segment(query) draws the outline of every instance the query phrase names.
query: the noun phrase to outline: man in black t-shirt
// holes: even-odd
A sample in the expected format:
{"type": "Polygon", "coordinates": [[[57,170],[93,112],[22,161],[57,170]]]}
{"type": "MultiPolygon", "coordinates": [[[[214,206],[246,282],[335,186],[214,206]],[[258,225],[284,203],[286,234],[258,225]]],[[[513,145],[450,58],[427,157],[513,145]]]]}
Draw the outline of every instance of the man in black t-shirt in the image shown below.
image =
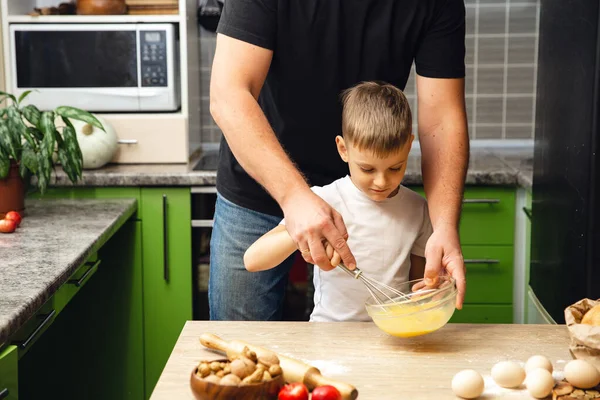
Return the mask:
{"type": "Polygon", "coordinates": [[[465,290],[465,270],[458,235],[458,224],[469,150],[464,99],[465,10],[463,0],[226,0],[220,22],[211,80],[211,113],[225,135],[221,143],[217,182],[218,195],[211,246],[209,297],[211,320],[280,320],[291,258],[275,269],[258,273],[246,272],[243,262],[243,253],[257,239],[275,226],[285,216],[286,226],[306,261],[322,266],[328,265],[323,243],[327,241],[335,247],[348,267],[353,268],[356,262],[346,243],[347,231],[340,215],[311,191],[309,185],[324,185],[347,174],[347,166],[336,156],[335,137],[341,133],[340,92],[362,81],[379,80],[404,88],[414,61],[417,75],[419,141],[422,151],[422,172],[434,232],[426,246],[426,278],[431,279],[446,271],[456,279],[459,292],[457,307],[461,308],[465,290]]]}

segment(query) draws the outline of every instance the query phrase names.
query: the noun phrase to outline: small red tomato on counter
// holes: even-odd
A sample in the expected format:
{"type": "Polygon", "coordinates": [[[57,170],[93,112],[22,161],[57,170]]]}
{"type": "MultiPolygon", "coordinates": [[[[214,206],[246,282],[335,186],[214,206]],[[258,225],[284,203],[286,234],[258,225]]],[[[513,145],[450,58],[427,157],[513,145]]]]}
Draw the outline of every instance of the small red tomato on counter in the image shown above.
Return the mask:
{"type": "Polygon", "coordinates": [[[22,220],[22,218],[20,214],[18,212],[14,211],[11,211],[7,213],[4,218],[6,220],[11,220],[15,221],[17,227],[19,226],[22,220]]]}
{"type": "Polygon", "coordinates": [[[309,392],[307,388],[304,384],[297,382],[291,383],[285,385],[280,391],[278,395],[278,400],[309,400],[309,392]]]}
{"type": "Polygon", "coordinates": [[[0,221],[0,233],[11,233],[15,231],[17,226],[16,222],[14,220],[4,219],[0,221]]]}
{"type": "Polygon", "coordinates": [[[311,400],[341,400],[342,397],[340,392],[334,386],[328,385],[323,385],[325,386],[320,386],[314,389],[312,392],[311,400]]]}

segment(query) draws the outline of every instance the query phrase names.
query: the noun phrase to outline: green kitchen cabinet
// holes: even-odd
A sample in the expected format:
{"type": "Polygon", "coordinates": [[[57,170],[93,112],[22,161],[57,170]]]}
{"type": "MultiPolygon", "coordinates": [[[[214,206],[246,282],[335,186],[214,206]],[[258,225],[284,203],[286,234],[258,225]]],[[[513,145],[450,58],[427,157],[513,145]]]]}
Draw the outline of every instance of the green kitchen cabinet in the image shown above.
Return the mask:
{"type": "Polygon", "coordinates": [[[16,400],[18,397],[18,352],[17,347],[13,345],[10,345],[0,351],[0,399],[7,400],[16,400]]]}
{"type": "Polygon", "coordinates": [[[513,246],[462,246],[468,284],[465,299],[465,303],[502,304],[510,304],[513,300],[513,246]]]}
{"type": "Polygon", "coordinates": [[[191,205],[189,188],[142,188],[141,192],[143,235],[143,279],[145,371],[146,394],[149,396],[158,380],[171,352],[186,321],[192,319],[191,205]]]}
{"type": "MultiPolygon", "coordinates": [[[[516,187],[466,186],[464,194],[459,231],[467,275],[467,288],[463,310],[457,310],[450,321],[456,323],[509,323],[513,322],[514,256],[516,191],[516,187]]],[[[424,187],[410,187],[419,194],[424,195],[424,187]]]]}
{"type": "Polygon", "coordinates": [[[491,323],[498,324],[505,323],[509,324],[512,323],[513,317],[513,312],[512,305],[489,305],[469,304],[465,304],[461,310],[456,310],[449,322],[452,323],[491,323]]]}
{"type": "MultiPolygon", "coordinates": [[[[493,187],[467,186],[465,189],[459,230],[461,245],[513,245],[514,235],[515,205],[515,197],[516,191],[514,187],[493,187]]],[[[424,188],[419,186],[410,188],[424,197],[424,188]]]]}
{"type": "Polygon", "coordinates": [[[23,399],[53,398],[68,399],[88,399],[145,400],[144,371],[144,348],[142,278],[142,222],[130,220],[99,250],[97,259],[91,258],[92,265],[97,265],[95,274],[84,278],[85,283],[57,316],[51,325],[25,355],[19,361],[19,374],[20,394],[23,399]]]}

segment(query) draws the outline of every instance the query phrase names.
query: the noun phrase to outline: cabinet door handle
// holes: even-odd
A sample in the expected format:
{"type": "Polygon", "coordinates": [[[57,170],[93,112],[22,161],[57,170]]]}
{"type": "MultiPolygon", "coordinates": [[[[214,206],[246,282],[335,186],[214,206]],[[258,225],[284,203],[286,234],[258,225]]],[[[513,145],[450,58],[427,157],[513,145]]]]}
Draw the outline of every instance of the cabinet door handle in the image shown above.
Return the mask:
{"type": "Polygon", "coordinates": [[[86,279],[99,265],[101,261],[102,260],[98,260],[78,279],[74,279],[67,281],[67,283],[75,285],[77,287],[81,287],[83,283],[86,279]]]}
{"type": "Polygon", "coordinates": [[[532,218],[532,210],[531,208],[523,207],[523,211],[530,221],[532,218]]]}
{"type": "Polygon", "coordinates": [[[38,317],[43,317],[43,320],[25,341],[19,344],[20,348],[22,349],[26,349],[29,345],[35,338],[38,334],[51,320],[54,316],[56,312],[56,310],[52,310],[51,312],[45,315],[41,315],[38,317]]]}
{"type": "Polygon", "coordinates": [[[500,203],[500,199],[463,199],[463,203],[470,204],[496,204],[500,203]]]}
{"type": "Polygon", "coordinates": [[[7,398],[9,394],[9,390],[8,388],[4,388],[4,389],[0,391],[0,400],[3,399],[7,398]]]}
{"type": "Polygon", "coordinates": [[[467,264],[498,264],[500,261],[496,259],[464,259],[464,263],[467,264]]]}
{"type": "Polygon", "coordinates": [[[163,216],[163,276],[165,281],[168,282],[169,280],[168,249],[168,212],[167,195],[163,194],[162,202],[163,216]]]}
{"type": "Polygon", "coordinates": [[[121,139],[117,141],[119,142],[117,143],[122,144],[138,144],[138,140],[134,139],[121,139]]]}

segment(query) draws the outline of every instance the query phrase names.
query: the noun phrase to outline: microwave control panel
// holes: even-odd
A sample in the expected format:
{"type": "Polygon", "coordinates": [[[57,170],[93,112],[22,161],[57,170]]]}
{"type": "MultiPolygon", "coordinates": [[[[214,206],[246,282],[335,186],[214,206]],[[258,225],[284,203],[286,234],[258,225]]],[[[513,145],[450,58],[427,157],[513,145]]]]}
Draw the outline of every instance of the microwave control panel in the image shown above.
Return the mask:
{"type": "Polygon", "coordinates": [[[142,87],[167,87],[167,60],[166,35],[165,31],[153,31],[145,30],[140,32],[141,69],[142,75],[142,87]]]}

